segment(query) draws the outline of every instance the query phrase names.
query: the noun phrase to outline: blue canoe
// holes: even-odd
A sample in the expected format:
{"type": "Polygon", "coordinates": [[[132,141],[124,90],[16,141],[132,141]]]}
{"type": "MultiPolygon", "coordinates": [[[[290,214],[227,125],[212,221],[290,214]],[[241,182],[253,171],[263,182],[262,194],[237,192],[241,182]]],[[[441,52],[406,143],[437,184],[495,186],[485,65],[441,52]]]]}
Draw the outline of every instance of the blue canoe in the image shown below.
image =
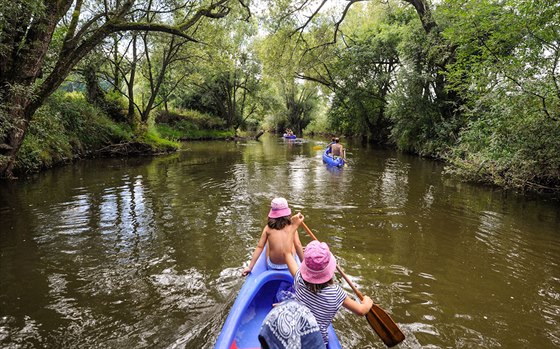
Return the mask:
{"type": "Polygon", "coordinates": [[[283,134],[283,138],[288,139],[296,139],[297,137],[298,136],[294,135],[283,134]]]}
{"type": "Polygon", "coordinates": [[[324,162],[330,166],[341,167],[343,167],[345,163],[344,159],[341,157],[337,157],[333,158],[330,154],[331,150],[328,146],[322,156],[323,162],[324,162]]]}
{"type": "MultiPolygon", "coordinates": [[[[261,348],[258,336],[262,323],[265,317],[272,308],[272,304],[277,302],[276,295],[279,290],[289,288],[293,283],[293,278],[288,270],[267,270],[265,260],[265,253],[264,251],[258,259],[252,271],[247,277],[228,315],[216,342],[215,349],[257,349],[261,348]]],[[[341,345],[331,324],[328,329],[329,341],[328,349],[342,349],[341,345]]]]}

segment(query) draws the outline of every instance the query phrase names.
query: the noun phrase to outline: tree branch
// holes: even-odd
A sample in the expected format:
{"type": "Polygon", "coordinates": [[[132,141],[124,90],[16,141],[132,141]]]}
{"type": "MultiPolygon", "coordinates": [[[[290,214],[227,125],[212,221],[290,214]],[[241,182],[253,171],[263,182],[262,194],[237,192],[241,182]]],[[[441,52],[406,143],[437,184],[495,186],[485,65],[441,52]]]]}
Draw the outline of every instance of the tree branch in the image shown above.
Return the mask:
{"type": "Polygon", "coordinates": [[[172,27],[167,25],[157,23],[139,22],[127,22],[119,21],[111,24],[111,32],[126,31],[139,31],[158,32],[162,32],[170,34],[181,37],[193,42],[199,43],[199,41],[183,32],[181,28],[176,27],[172,27]]]}

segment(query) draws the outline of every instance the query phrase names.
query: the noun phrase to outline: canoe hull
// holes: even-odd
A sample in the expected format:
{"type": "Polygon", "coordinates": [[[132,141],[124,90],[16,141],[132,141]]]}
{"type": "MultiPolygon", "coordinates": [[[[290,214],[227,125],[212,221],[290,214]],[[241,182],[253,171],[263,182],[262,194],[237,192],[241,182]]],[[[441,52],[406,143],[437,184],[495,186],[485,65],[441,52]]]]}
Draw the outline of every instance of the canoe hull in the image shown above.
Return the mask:
{"type": "Polygon", "coordinates": [[[323,162],[330,166],[339,167],[343,167],[345,163],[344,159],[342,157],[338,157],[334,158],[330,156],[331,149],[327,148],[324,152],[322,156],[323,162]]]}
{"type": "Polygon", "coordinates": [[[284,133],[283,138],[288,139],[295,139],[298,137],[295,135],[291,135],[285,134],[284,133]]]}
{"type": "MultiPolygon", "coordinates": [[[[224,324],[221,332],[216,342],[215,349],[248,349],[260,348],[260,344],[258,340],[258,335],[263,320],[271,309],[273,304],[278,302],[277,295],[278,291],[289,288],[293,283],[293,278],[287,270],[267,270],[264,258],[264,253],[262,253],[254,267],[252,272],[247,277],[236,299],[224,324]]],[[[341,345],[331,325],[329,328],[329,349],[341,349],[341,345]]]]}

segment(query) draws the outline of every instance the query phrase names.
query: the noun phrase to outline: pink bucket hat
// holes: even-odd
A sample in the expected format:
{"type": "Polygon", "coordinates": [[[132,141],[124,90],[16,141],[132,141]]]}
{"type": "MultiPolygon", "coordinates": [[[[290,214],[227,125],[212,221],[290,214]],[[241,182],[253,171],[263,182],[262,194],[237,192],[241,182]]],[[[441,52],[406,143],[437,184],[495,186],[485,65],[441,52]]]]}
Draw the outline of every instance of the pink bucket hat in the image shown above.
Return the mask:
{"type": "Polygon", "coordinates": [[[274,198],[271,203],[271,208],[268,215],[269,218],[277,218],[281,217],[288,216],[291,214],[291,209],[289,208],[287,200],[284,198],[279,198],[281,197],[277,198],[274,198]]]}
{"type": "Polygon", "coordinates": [[[336,268],[336,261],[327,244],[316,240],[314,240],[307,245],[304,251],[304,261],[301,263],[300,270],[302,277],[307,282],[315,284],[322,284],[332,279],[336,268]]]}

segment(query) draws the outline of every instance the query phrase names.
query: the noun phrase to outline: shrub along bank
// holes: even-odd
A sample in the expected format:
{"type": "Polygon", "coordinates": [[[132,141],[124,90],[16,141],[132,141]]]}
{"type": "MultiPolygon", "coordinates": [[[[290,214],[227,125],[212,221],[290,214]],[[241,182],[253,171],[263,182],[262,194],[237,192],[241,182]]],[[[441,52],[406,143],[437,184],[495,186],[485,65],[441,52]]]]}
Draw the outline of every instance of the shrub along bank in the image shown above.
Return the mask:
{"type": "Polygon", "coordinates": [[[164,138],[176,141],[193,140],[228,139],[235,137],[235,131],[231,129],[227,129],[223,119],[207,114],[192,110],[188,110],[179,112],[159,111],[156,117],[156,128],[159,134],[164,138]]]}
{"type": "Polygon", "coordinates": [[[126,156],[156,154],[176,151],[180,145],[177,141],[191,139],[223,139],[233,137],[235,131],[223,130],[223,123],[217,118],[196,112],[176,113],[158,113],[155,126],[139,127],[136,131],[128,124],[113,121],[99,108],[87,102],[82,93],[73,92],[67,93],[61,91],[53,95],[37,112],[31,124],[19,154],[15,168],[16,175],[31,173],[82,158],[109,156],[126,156]]]}

